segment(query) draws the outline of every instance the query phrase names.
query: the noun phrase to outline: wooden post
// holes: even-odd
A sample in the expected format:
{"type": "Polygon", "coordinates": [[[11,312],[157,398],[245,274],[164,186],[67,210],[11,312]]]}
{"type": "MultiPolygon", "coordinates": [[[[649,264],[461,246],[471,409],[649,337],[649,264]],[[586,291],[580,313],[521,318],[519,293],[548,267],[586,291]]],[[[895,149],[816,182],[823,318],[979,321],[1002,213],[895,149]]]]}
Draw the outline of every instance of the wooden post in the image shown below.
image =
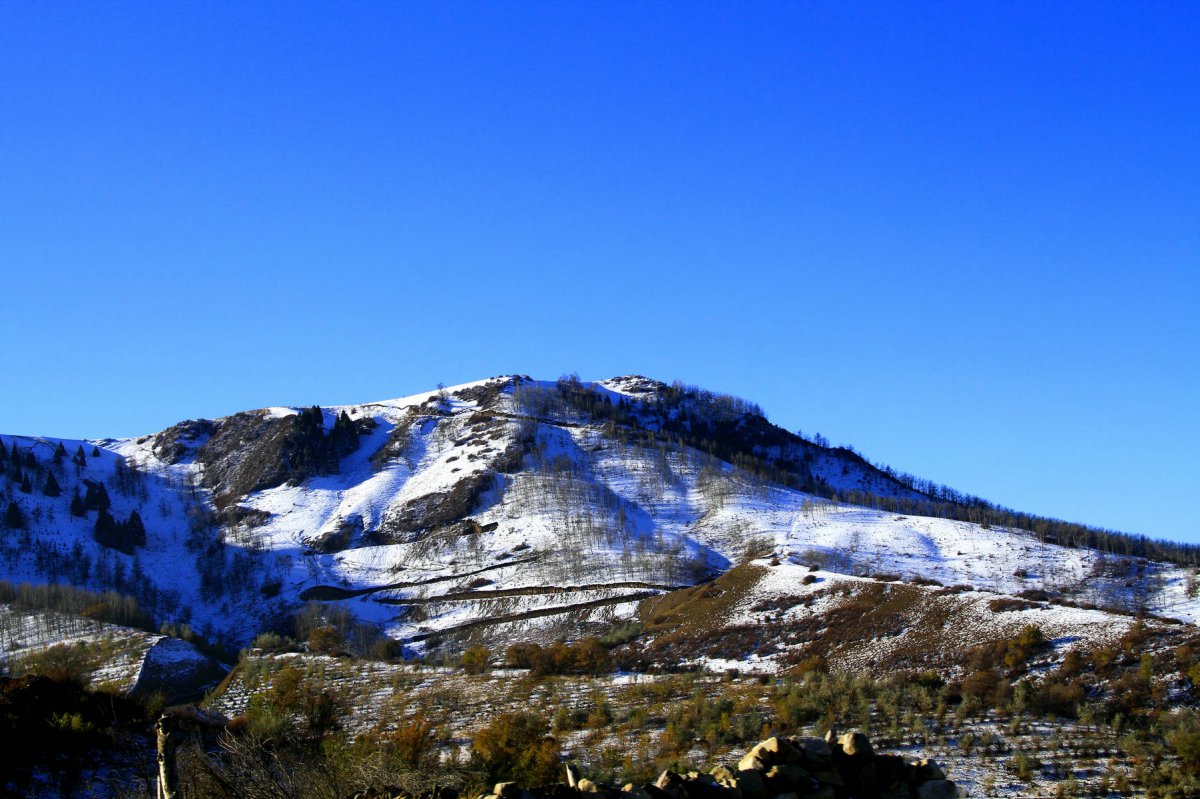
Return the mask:
{"type": "Polygon", "coordinates": [[[179,783],[176,756],[178,741],[174,734],[176,727],[176,721],[169,713],[164,713],[155,725],[157,744],[158,779],[157,792],[157,799],[178,799],[179,789],[179,783]]]}

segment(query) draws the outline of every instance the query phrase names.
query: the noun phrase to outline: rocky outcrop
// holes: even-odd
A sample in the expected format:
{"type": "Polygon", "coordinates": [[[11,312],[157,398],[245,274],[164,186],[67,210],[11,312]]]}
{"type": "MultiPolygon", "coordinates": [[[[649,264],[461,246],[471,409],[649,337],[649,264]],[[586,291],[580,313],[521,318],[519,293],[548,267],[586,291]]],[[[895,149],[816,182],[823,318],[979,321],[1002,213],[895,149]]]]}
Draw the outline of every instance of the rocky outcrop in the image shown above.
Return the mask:
{"type": "MultiPolygon", "coordinates": [[[[838,738],[772,737],[753,746],[736,765],[720,765],[705,774],[694,771],[681,774],[665,770],[654,782],[620,787],[600,785],[582,776],[577,766],[566,765],[566,783],[525,789],[511,782],[499,783],[480,799],[628,799],[957,799],[958,789],[937,764],[929,760],[907,762],[900,756],[876,753],[866,735],[855,730],[838,738]]],[[[395,789],[376,788],[353,795],[352,799],[413,799],[409,794],[395,789]]]]}
{"type": "Polygon", "coordinates": [[[176,638],[162,637],[153,644],[145,655],[138,677],[131,691],[131,696],[142,697],[160,694],[168,701],[175,702],[195,698],[219,682],[228,670],[211,658],[203,654],[190,643],[176,638]]]}

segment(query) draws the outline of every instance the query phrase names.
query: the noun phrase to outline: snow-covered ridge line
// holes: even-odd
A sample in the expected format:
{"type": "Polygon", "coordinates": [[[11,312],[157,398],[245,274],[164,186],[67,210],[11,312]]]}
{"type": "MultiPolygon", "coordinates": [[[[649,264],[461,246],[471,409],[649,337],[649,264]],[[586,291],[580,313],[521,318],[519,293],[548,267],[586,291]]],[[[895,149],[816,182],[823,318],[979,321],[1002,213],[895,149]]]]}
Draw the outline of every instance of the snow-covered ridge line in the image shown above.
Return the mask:
{"type": "Polygon", "coordinates": [[[1045,592],[1072,603],[1200,621],[1197,579],[1191,569],[1042,541],[1023,531],[845,505],[801,487],[806,480],[830,493],[858,492],[901,499],[913,494],[859,458],[804,442],[753,414],[737,413],[738,401],[695,400],[678,388],[637,376],[564,384],[508,375],[379,402],[321,408],[319,416],[298,408],[270,408],[210,421],[184,423],[154,436],[93,442],[63,441],[66,458],[54,458],[60,440],[5,436],[0,488],[23,515],[23,528],[0,539],[0,578],[41,582],[58,580],[135,595],[161,620],[189,624],[209,638],[242,645],[311,602],[342,610],[422,652],[426,642],[495,627],[512,636],[578,635],[635,617],[636,597],[710,579],[759,553],[845,575],[890,574],[1003,593],[1045,592]],[[99,506],[72,513],[73,497],[93,497],[104,486],[108,513],[120,524],[136,513],[144,523],[146,541],[125,554],[96,541],[99,506]],[[345,429],[352,444],[329,462],[311,458],[311,449],[345,429]],[[218,482],[218,476],[252,468],[272,477],[262,481],[218,482]],[[61,488],[57,497],[44,491],[51,475],[61,488]]]}

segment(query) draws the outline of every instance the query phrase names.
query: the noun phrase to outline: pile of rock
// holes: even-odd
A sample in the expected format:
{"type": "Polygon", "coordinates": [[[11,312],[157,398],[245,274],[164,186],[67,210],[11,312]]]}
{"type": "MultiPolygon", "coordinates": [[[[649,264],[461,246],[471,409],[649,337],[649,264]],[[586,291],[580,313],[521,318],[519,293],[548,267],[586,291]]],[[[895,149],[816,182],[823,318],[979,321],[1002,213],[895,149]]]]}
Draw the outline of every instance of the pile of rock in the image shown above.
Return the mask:
{"type": "Polygon", "coordinates": [[[621,788],[603,786],[582,778],[573,766],[567,766],[568,784],[524,790],[514,783],[498,783],[492,793],[479,799],[566,799],[583,794],[602,794],[605,799],[957,799],[957,788],[934,761],[907,762],[900,756],[875,753],[865,733],[851,732],[836,738],[773,737],[752,747],[736,766],[719,765],[708,774],[663,772],[655,782],[639,785],[628,784],[621,788]]]}

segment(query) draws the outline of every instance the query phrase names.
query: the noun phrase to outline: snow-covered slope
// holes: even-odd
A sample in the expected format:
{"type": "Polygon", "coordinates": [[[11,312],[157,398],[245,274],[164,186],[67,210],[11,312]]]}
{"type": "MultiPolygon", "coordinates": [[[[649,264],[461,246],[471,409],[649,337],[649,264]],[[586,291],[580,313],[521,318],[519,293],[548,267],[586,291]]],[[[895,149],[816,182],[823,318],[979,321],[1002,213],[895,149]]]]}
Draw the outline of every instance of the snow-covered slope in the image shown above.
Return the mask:
{"type": "Polygon", "coordinates": [[[19,509],[25,528],[4,530],[0,547],[0,576],[10,580],[60,581],[134,594],[157,619],[190,624],[211,639],[244,645],[260,630],[276,627],[306,601],[342,607],[414,650],[480,633],[506,638],[568,634],[636,616],[639,601],[715,576],[752,557],[773,557],[781,564],[811,565],[852,578],[883,573],[1008,594],[1044,590],[1074,602],[1200,621],[1194,575],[1178,567],[1046,544],[1027,532],[855,507],[830,499],[851,492],[918,502],[925,497],[846,450],[824,448],[775,428],[750,403],[635,376],[594,383],[501,377],[400,399],[323,409],[268,408],[213,421],[187,421],[157,435],[131,439],[79,442],[55,439],[1,436],[7,451],[0,488],[19,509]],[[97,509],[73,517],[70,498],[87,495],[88,483],[104,485],[118,524],[137,511],[145,527],[145,542],[125,553],[96,542],[97,509]],[[51,474],[62,488],[55,498],[42,490],[51,474]]]}

